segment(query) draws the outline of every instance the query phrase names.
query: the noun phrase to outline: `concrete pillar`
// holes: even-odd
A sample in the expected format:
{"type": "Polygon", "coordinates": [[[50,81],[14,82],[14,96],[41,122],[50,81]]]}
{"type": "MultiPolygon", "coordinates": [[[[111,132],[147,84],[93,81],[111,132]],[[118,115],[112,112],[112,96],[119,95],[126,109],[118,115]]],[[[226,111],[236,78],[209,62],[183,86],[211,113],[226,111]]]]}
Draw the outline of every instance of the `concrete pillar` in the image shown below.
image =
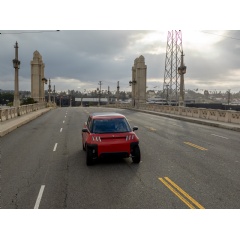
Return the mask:
{"type": "Polygon", "coordinates": [[[43,81],[44,75],[44,71],[45,65],[42,60],[42,57],[38,51],[35,51],[33,54],[33,59],[31,62],[31,96],[35,101],[40,102],[44,102],[45,98],[44,89],[44,82],[46,81],[43,81]]]}
{"type": "Polygon", "coordinates": [[[143,56],[141,55],[140,57],[136,58],[134,62],[134,66],[132,68],[132,88],[133,102],[134,100],[136,105],[137,105],[141,103],[146,103],[146,81],[147,71],[147,67],[145,64],[145,60],[143,56]]]}

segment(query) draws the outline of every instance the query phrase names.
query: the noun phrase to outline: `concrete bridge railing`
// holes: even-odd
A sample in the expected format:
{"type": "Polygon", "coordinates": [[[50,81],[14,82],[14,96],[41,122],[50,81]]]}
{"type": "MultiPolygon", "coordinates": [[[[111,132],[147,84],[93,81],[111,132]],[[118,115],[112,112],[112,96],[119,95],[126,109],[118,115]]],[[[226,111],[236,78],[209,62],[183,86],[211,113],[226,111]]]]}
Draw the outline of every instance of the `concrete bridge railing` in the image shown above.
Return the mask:
{"type": "Polygon", "coordinates": [[[200,108],[184,107],[173,106],[154,104],[139,104],[134,108],[131,103],[117,103],[115,104],[111,104],[106,106],[109,107],[113,107],[120,108],[133,109],[148,110],[150,111],[166,113],[176,115],[185,116],[202,119],[213,120],[221,122],[232,123],[240,124],[240,112],[238,111],[229,110],[211,109],[200,108]]]}
{"type": "Polygon", "coordinates": [[[43,102],[45,103],[38,103],[34,104],[24,105],[17,107],[4,108],[0,108],[0,121],[2,122],[7,120],[10,119],[26,114],[30,112],[36,111],[40,109],[46,108],[47,107],[47,103],[43,102]]]}

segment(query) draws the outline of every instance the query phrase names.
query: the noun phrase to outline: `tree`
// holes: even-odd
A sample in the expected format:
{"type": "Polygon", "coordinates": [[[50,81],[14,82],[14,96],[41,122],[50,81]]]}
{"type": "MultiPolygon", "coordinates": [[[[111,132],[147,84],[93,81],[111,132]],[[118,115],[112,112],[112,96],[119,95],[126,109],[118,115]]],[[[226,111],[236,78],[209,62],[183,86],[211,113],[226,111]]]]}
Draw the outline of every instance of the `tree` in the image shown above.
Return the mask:
{"type": "Polygon", "coordinates": [[[14,96],[14,94],[9,92],[5,92],[7,93],[0,93],[0,104],[2,105],[6,105],[4,104],[8,105],[8,104],[13,102],[14,96]]]}
{"type": "Polygon", "coordinates": [[[21,104],[21,105],[25,105],[32,104],[36,103],[33,98],[27,98],[23,100],[21,104]]]}

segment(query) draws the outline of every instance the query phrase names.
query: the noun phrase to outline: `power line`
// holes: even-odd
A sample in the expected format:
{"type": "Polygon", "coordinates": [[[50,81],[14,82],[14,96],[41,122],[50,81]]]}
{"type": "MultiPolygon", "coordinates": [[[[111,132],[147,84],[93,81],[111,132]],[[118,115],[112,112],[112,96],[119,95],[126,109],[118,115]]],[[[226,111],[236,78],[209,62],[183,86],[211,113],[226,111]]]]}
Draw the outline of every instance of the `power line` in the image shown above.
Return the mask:
{"type": "Polygon", "coordinates": [[[202,31],[201,32],[205,33],[219,36],[232,39],[236,40],[240,40],[240,38],[236,38],[229,36],[227,36],[219,34],[213,33],[202,31]]]}
{"type": "Polygon", "coordinates": [[[14,34],[30,34],[31,32],[31,34],[35,33],[39,33],[52,32],[57,32],[61,30],[48,30],[50,31],[46,30],[47,31],[43,30],[45,31],[36,31],[32,32],[34,31],[22,32],[5,32],[7,33],[0,32],[1,35],[14,34]]]}

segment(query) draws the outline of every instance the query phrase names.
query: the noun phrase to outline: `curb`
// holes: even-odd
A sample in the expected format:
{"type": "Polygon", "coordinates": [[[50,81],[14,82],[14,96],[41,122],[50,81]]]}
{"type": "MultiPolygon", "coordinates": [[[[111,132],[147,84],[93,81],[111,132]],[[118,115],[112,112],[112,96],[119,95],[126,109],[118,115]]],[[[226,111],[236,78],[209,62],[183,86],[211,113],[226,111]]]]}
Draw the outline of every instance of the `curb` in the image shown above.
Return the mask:
{"type": "MultiPolygon", "coordinates": [[[[20,122],[19,122],[16,124],[2,131],[0,131],[0,137],[2,137],[14,130],[31,121],[42,115],[47,112],[51,110],[50,108],[46,108],[48,109],[44,109],[46,110],[39,113],[37,113],[27,118],[20,122]]],[[[18,118],[14,119],[14,120],[18,120],[16,119],[18,118]]],[[[24,117],[26,117],[25,115],[24,117]]]]}

